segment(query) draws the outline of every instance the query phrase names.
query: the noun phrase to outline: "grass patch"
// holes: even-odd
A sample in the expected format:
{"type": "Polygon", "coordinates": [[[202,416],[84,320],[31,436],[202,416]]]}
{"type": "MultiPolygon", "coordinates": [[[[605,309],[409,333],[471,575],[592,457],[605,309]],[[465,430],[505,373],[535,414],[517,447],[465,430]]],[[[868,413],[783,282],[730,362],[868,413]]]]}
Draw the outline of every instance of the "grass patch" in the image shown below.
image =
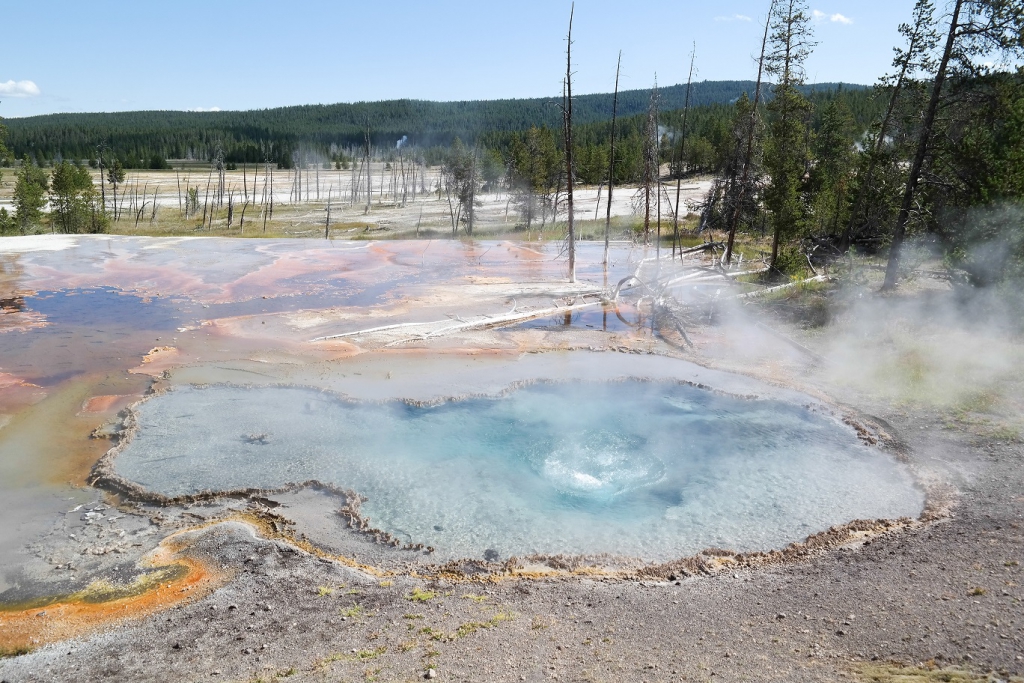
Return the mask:
{"type": "Polygon", "coordinates": [[[393,581],[389,580],[379,582],[379,587],[384,588],[388,588],[393,586],[393,581]]]}
{"type": "Polygon", "coordinates": [[[335,662],[364,662],[372,660],[386,653],[388,647],[384,646],[379,647],[371,650],[362,650],[352,653],[341,653],[333,654],[321,660],[317,664],[318,668],[324,668],[335,662]]]}
{"type": "Polygon", "coordinates": [[[403,597],[414,602],[427,602],[433,599],[437,594],[433,591],[428,591],[417,587],[412,590],[412,592],[403,597]]]}
{"type": "Polygon", "coordinates": [[[986,414],[991,413],[993,408],[1000,398],[996,391],[986,390],[971,392],[961,397],[956,406],[957,410],[964,413],[977,413],[986,414]]]}
{"type": "Polygon", "coordinates": [[[442,631],[436,630],[428,626],[420,629],[418,633],[424,635],[428,637],[432,640],[443,640],[446,638],[446,634],[442,631]]]}
{"type": "Polygon", "coordinates": [[[460,596],[464,599],[468,599],[473,601],[477,603],[481,603],[487,600],[487,596],[471,594],[467,594],[460,596]]]}
{"type": "Polygon", "coordinates": [[[1007,425],[1000,425],[992,430],[988,435],[993,439],[1003,441],[1016,442],[1021,440],[1021,432],[1019,428],[1007,425]]]}
{"type": "Polygon", "coordinates": [[[490,629],[496,627],[501,623],[513,619],[513,615],[509,613],[501,612],[485,622],[468,622],[459,626],[450,639],[453,640],[470,635],[481,629],[490,629]]]}
{"type": "Polygon", "coordinates": [[[493,616],[490,620],[482,622],[468,622],[461,625],[452,633],[426,626],[422,628],[417,632],[421,635],[426,636],[431,640],[441,642],[451,642],[466,637],[475,633],[480,630],[484,630],[494,628],[503,622],[512,620],[515,616],[510,613],[504,612],[500,612],[493,616]]]}
{"type": "Polygon", "coordinates": [[[322,597],[326,597],[332,595],[334,591],[332,588],[325,586],[320,586],[317,590],[317,594],[322,597]]]}
{"type": "Polygon", "coordinates": [[[351,607],[340,612],[341,616],[348,618],[356,618],[360,616],[364,613],[363,607],[359,605],[355,605],[351,607]]]}
{"type": "Polygon", "coordinates": [[[535,616],[532,620],[531,625],[531,630],[543,630],[549,628],[553,623],[553,622],[543,619],[540,617],[535,616]]]}
{"type": "Polygon", "coordinates": [[[0,659],[16,657],[28,654],[32,651],[31,648],[25,647],[5,648],[0,646],[0,659]]]}

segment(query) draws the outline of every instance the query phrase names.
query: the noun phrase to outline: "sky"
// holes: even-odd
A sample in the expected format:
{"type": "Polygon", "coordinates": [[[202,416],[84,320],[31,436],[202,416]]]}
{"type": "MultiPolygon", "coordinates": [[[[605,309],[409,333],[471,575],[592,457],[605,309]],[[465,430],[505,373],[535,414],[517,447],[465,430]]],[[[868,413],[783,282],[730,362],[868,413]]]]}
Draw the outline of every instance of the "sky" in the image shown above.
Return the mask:
{"type": "MultiPolygon", "coordinates": [[[[439,100],[545,97],[560,94],[565,67],[565,36],[571,3],[567,0],[395,0],[383,3],[342,0],[176,0],[112,1],[38,0],[6,3],[4,36],[0,44],[0,117],[19,117],[50,113],[132,110],[256,109],[292,105],[409,98],[439,100]]],[[[696,80],[753,80],[768,0],[635,0],[577,0],[573,30],[574,94],[612,91],[617,53],[622,49],[622,89],[647,88],[656,80],[662,86],[686,82],[690,50],[696,49],[696,80]]],[[[818,45],[806,66],[808,82],[872,83],[891,67],[892,47],[900,42],[897,25],[910,19],[913,0],[808,0],[818,45]]]]}

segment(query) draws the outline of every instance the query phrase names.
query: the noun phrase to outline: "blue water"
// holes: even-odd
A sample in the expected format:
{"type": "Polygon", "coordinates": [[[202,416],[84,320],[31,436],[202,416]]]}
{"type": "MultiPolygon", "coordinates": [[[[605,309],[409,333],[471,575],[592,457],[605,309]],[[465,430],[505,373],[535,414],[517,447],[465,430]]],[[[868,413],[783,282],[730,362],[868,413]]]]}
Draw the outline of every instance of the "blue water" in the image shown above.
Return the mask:
{"type": "Polygon", "coordinates": [[[349,402],[314,390],[298,388],[180,387],[139,406],[140,432],[115,463],[118,473],[152,490],[171,495],[249,487],[275,487],[316,478],[356,490],[368,498],[362,509],[374,525],[407,540],[435,546],[441,557],[554,553],[604,553],[660,559],[683,556],[713,545],[740,550],[776,548],[831,526],[860,518],[890,518],[921,513],[924,497],[901,466],[879,450],[862,445],[848,427],[796,405],[777,401],[740,399],[677,383],[630,381],[531,385],[500,397],[467,399],[423,407],[400,402],[378,403],[349,402]]]}

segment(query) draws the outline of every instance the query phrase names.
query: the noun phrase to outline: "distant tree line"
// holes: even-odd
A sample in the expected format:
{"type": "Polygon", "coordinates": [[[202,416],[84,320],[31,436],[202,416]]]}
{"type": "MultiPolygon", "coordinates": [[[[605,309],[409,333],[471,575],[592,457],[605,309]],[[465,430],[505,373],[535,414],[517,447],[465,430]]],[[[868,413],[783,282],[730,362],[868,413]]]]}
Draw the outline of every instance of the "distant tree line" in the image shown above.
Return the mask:
{"type": "MultiPolygon", "coordinates": [[[[49,115],[9,120],[10,158],[30,157],[35,163],[49,165],[63,159],[95,160],[97,145],[106,144],[109,155],[128,169],[158,167],[167,159],[212,160],[220,150],[226,163],[273,163],[288,169],[309,154],[335,163],[359,155],[369,128],[372,145],[389,150],[404,136],[420,148],[447,148],[457,137],[467,143],[491,136],[527,130],[532,126],[558,128],[562,119],[554,98],[530,99],[457,102],[435,102],[406,100],[366,103],[303,106],[238,112],[200,112],[160,111],[49,115]]],[[[749,81],[708,81],[694,85],[693,103],[698,106],[727,104],[753,88],[749,81]]],[[[574,97],[574,117],[577,125],[606,121],[611,109],[611,94],[599,94],[574,97]]],[[[619,112],[625,117],[644,113],[650,96],[649,89],[619,92],[619,112]]],[[[663,109],[669,110],[683,106],[684,86],[672,86],[659,91],[663,109]]],[[[836,83],[813,86],[823,90],[835,89],[836,83]]]]}

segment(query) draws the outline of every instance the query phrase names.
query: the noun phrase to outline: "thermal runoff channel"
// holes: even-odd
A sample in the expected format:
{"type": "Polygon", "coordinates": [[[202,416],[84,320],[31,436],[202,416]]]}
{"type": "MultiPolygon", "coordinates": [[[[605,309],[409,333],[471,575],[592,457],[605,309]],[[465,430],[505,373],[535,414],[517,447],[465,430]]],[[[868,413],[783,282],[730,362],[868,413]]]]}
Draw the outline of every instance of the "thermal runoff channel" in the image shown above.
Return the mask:
{"type": "Polygon", "coordinates": [[[494,397],[472,398],[421,405],[401,401],[357,402],[305,388],[179,387],[138,405],[138,433],[116,461],[117,474],[166,496],[250,488],[272,489],[313,479],[354,490],[367,498],[361,509],[374,525],[407,542],[433,545],[439,557],[506,557],[537,553],[610,554],[651,559],[676,558],[714,546],[743,550],[775,548],[853,519],[918,516],[924,497],[903,467],[880,450],[862,444],[851,429],[832,418],[784,401],[740,399],[676,382],[598,382],[537,383],[494,397]]]}

